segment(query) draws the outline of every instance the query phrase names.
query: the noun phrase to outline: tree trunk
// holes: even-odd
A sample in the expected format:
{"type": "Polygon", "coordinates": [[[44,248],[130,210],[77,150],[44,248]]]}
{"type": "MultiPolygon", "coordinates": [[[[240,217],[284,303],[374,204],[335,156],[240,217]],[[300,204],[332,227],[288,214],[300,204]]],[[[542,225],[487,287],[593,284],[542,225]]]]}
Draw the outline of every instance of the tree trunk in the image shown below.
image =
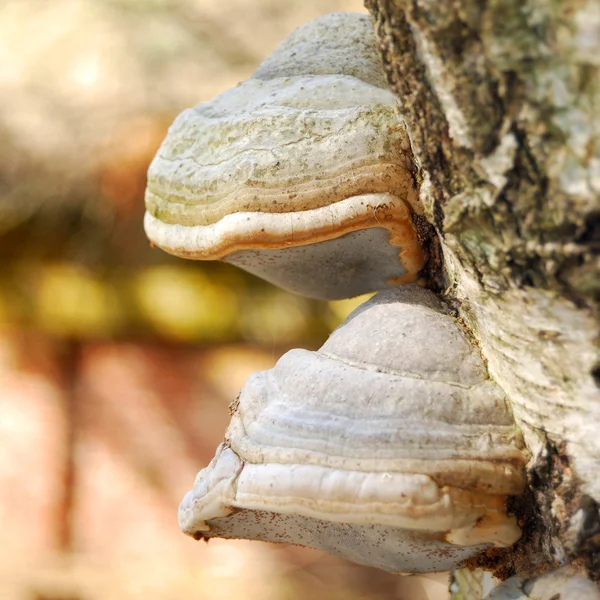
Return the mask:
{"type": "Polygon", "coordinates": [[[514,507],[524,526],[524,537],[508,556],[498,557],[499,575],[530,575],[568,563],[593,580],[600,578],[600,362],[598,356],[598,325],[600,222],[600,124],[596,116],[600,102],[600,4],[591,0],[437,0],[365,0],[374,20],[389,84],[399,98],[419,170],[421,200],[439,241],[432,244],[432,280],[469,326],[488,361],[491,374],[507,393],[531,456],[528,468],[530,490],[514,507]]]}

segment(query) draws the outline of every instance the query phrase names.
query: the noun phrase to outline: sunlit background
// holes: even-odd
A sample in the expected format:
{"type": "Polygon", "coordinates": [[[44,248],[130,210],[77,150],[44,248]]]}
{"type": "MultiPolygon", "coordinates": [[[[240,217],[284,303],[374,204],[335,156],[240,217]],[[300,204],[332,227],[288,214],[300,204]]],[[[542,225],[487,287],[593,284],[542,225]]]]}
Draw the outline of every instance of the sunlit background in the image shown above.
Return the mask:
{"type": "Polygon", "coordinates": [[[353,565],[318,552],[290,546],[214,540],[208,544],[195,542],[179,532],[176,520],[178,502],[192,486],[196,472],[208,463],[227,426],[229,405],[251,372],[269,367],[290,347],[316,348],[358,302],[318,303],[285,293],[226,265],[185,262],[150,248],[141,228],[146,168],[175,114],[248,78],[257,64],[295,27],[323,13],[342,10],[365,11],[356,0],[0,0],[0,598],[13,600],[188,599],[260,600],[390,598],[420,600],[447,597],[445,577],[400,577],[353,565]]]}

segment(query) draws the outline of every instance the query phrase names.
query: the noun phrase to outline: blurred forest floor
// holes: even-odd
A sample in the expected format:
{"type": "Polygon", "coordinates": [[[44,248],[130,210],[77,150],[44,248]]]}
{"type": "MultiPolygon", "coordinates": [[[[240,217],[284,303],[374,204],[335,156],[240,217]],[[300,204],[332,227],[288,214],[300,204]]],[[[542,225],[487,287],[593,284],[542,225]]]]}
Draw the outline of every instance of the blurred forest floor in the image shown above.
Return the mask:
{"type": "Polygon", "coordinates": [[[176,520],[178,502],[192,485],[197,471],[209,462],[228,422],[227,407],[251,372],[271,367],[281,354],[295,345],[315,349],[358,302],[319,303],[287,294],[226,265],[187,263],[150,248],[141,228],[146,169],[175,114],[246,79],[258,63],[295,27],[321,14],[341,10],[364,10],[357,0],[73,0],[4,0],[0,6],[0,450],[0,598],[13,600],[61,600],[215,598],[252,600],[389,598],[423,600],[447,597],[445,576],[403,578],[356,566],[303,548],[216,540],[201,545],[179,533],[176,520]]]}

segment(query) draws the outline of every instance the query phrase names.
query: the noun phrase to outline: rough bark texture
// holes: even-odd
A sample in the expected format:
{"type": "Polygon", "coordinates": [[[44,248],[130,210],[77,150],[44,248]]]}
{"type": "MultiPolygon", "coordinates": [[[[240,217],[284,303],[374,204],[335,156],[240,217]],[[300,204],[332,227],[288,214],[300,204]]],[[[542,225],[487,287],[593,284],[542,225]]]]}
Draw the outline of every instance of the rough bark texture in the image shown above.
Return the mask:
{"type": "Polygon", "coordinates": [[[421,199],[440,240],[440,260],[433,267],[432,282],[455,306],[472,331],[488,361],[491,373],[507,393],[531,454],[528,497],[515,506],[526,532],[517,549],[502,559],[503,575],[530,574],[570,562],[593,579],[600,577],[600,363],[598,357],[598,326],[600,222],[600,123],[597,117],[600,100],[600,5],[593,0],[411,0],[365,0],[374,20],[389,84],[399,98],[421,177],[421,199]]]}

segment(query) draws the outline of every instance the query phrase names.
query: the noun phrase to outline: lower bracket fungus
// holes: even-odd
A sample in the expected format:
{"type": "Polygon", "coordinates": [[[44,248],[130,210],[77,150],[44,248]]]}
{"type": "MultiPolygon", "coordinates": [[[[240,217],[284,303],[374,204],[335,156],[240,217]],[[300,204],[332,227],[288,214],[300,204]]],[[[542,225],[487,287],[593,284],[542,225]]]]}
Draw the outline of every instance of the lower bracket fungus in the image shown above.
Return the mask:
{"type": "Polygon", "coordinates": [[[507,514],[506,500],[524,489],[523,446],[503,392],[490,378],[478,350],[433,293],[413,285],[382,292],[355,310],[318,351],[293,350],[285,354],[272,370],[252,374],[232,408],[232,420],[213,461],[198,474],[194,489],[186,495],[178,511],[181,530],[197,539],[238,538],[297,544],[317,548],[355,562],[393,572],[446,571],[493,546],[511,546],[521,535],[515,517],[507,514]]]}

